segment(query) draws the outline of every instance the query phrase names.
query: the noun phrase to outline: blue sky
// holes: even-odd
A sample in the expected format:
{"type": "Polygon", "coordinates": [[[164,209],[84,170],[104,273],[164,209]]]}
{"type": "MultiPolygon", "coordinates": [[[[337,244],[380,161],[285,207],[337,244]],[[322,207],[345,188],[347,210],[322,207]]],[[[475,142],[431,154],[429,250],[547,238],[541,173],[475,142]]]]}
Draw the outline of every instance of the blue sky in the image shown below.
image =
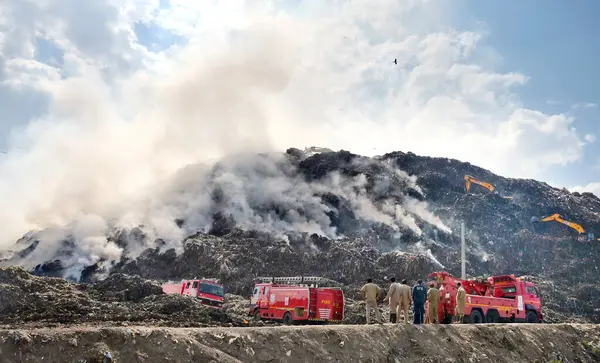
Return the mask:
{"type": "MultiPolygon", "coordinates": [[[[530,0],[526,1],[486,1],[464,0],[465,11],[458,16],[458,22],[467,28],[482,27],[488,30],[486,43],[502,56],[496,67],[504,71],[519,71],[530,77],[530,81],[518,91],[523,102],[528,106],[551,113],[568,112],[577,119],[576,128],[584,133],[600,133],[600,109],[596,107],[588,108],[579,106],[588,103],[600,104],[600,42],[597,38],[600,34],[600,23],[597,18],[600,13],[600,2],[591,0],[583,1],[530,0]]],[[[585,184],[600,180],[600,143],[594,143],[588,147],[581,162],[563,167],[556,167],[543,174],[542,178],[563,185],[585,184]]]]}
{"type": "MultiPolygon", "coordinates": [[[[600,55],[600,43],[596,38],[600,31],[600,26],[593,16],[600,13],[600,3],[593,1],[509,1],[441,0],[419,10],[416,16],[397,19],[398,28],[404,27],[417,34],[425,28],[436,28],[433,24],[442,24],[442,28],[476,32],[484,37],[477,44],[473,58],[476,63],[499,73],[519,72],[529,78],[525,84],[510,88],[524,108],[542,112],[549,115],[565,114],[576,119],[574,124],[581,140],[587,133],[600,137],[600,110],[597,106],[600,101],[600,72],[596,65],[600,55]],[[453,11],[440,10],[441,17],[435,18],[436,7],[451,6],[453,11]]],[[[171,1],[162,0],[159,6],[145,12],[151,2],[133,2],[130,18],[126,20],[136,38],[137,46],[118,51],[113,50],[124,42],[119,33],[110,34],[101,27],[115,22],[117,12],[108,5],[93,5],[85,12],[99,14],[95,21],[72,23],[73,34],[64,34],[71,45],[78,44],[82,53],[91,52],[104,63],[102,77],[112,82],[151,62],[151,57],[164,55],[175,46],[184,47],[192,39],[181,24],[187,21],[187,26],[202,27],[204,22],[215,24],[211,37],[226,33],[226,26],[218,23],[237,22],[246,15],[234,6],[216,11],[202,8],[182,8],[179,1],[179,13],[171,1]],[[86,34],[91,31],[101,34],[82,45],[78,34],[86,34]]],[[[0,105],[7,111],[0,124],[0,149],[8,150],[7,133],[17,125],[23,125],[48,110],[52,96],[38,88],[26,91],[13,89],[5,94],[0,85],[0,105]]],[[[559,186],[579,186],[600,181],[600,142],[585,144],[583,156],[565,167],[546,161],[545,166],[532,173],[537,178],[559,186]]],[[[507,154],[502,163],[486,160],[481,150],[447,153],[446,150],[454,151],[454,147],[420,148],[425,142],[414,144],[403,142],[407,149],[423,154],[454,157],[487,167],[498,173],[529,177],[526,166],[512,170],[509,164],[521,164],[535,166],[535,159],[528,156],[527,146],[521,145],[518,152],[507,154]]],[[[59,46],[57,41],[43,35],[51,33],[50,29],[39,30],[33,39],[34,59],[60,70],[57,76],[62,79],[78,74],[77,63],[65,57],[66,45],[59,46]]],[[[337,14],[321,2],[289,0],[280,2],[275,7],[300,19],[309,19],[316,14],[337,14]]],[[[387,90],[381,86],[381,75],[374,71],[369,73],[373,78],[360,84],[361,89],[354,89],[355,94],[370,94],[381,99],[387,90]]],[[[393,27],[371,28],[375,39],[396,39],[393,27]]],[[[549,158],[560,158],[562,145],[558,142],[555,147],[545,145],[549,158]]],[[[381,109],[379,101],[364,100],[365,107],[357,113],[381,109]]],[[[21,9],[18,13],[43,19],[43,14],[21,9]]],[[[379,5],[391,14],[396,10],[390,5],[379,5]]],[[[374,13],[371,19],[383,21],[382,13],[374,13]]],[[[69,13],[57,13],[52,16],[63,16],[69,21],[69,13]]],[[[450,140],[453,136],[442,136],[440,140],[450,140]]],[[[372,148],[366,146],[355,151],[359,152],[372,148]]],[[[14,50],[18,45],[15,41],[9,49],[14,50]]],[[[494,90],[500,96],[505,90],[494,90]]],[[[488,129],[484,135],[493,138],[488,129]]],[[[13,55],[4,51],[6,59],[13,55]]],[[[474,108],[480,100],[469,104],[474,108]]],[[[390,143],[388,149],[399,148],[390,143]]],[[[360,134],[362,130],[357,128],[353,133],[360,134]]],[[[427,94],[436,91],[433,86],[427,94]]],[[[544,154],[536,156],[541,161],[544,154]]]]}

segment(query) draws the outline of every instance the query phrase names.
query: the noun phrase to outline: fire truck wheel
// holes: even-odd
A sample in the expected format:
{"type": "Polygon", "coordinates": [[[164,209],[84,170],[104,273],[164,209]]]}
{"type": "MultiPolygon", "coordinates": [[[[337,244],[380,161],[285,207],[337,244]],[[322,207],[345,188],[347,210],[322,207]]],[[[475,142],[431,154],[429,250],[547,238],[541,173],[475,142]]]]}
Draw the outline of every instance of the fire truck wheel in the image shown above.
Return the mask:
{"type": "Polygon", "coordinates": [[[283,317],[283,324],[286,325],[291,325],[293,322],[292,317],[290,312],[286,312],[283,317]]]}
{"type": "Polygon", "coordinates": [[[486,317],[486,322],[489,323],[498,323],[500,317],[498,312],[495,310],[489,310],[486,317]]]}
{"type": "Polygon", "coordinates": [[[253,318],[257,321],[261,320],[260,311],[259,309],[256,309],[253,315],[253,318]]]}
{"type": "Polygon", "coordinates": [[[479,324],[483,322],[483,318],[482,313],[478,310],[472,310],[469,319],[471,324],[479,324]]]}
{"type": "Polygon", "coordinates": [[[526,314],[526,319],[527,323],[538,323],[538,315],[535,311],[531,310],[528,310],[526,314]]]}
{"type": "Polygon", "coordinates": [[[442,319],[442,324],[451,324],[453,320],[454,316],[452,315],[446,314],[444,317],[443,321],[442,319]]]}

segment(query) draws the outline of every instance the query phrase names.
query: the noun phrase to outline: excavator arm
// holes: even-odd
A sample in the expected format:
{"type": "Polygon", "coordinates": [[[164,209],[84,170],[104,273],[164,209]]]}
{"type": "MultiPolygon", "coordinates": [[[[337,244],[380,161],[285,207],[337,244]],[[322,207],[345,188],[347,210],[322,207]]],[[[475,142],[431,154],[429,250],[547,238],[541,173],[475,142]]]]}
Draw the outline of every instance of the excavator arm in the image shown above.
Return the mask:
{"type": "Polygon", "coordinates": [[[558,214],[554,214],[552,215],[541,219],[542,222],[551,221],[555,221],[566,225],[574,229],[580,233],[581,234],[585,233],[585,232],[584,228],[580,225],[576,223],[568,221],[564,219],[558,214]]]}
{"type": "Polygon", "coordinates": [[[471,176],[467,175],[464,176],[465,183],[465,187],[467,191],[467,193],[470,189],[471,183],[477,184],[487,189],[491,192],[493,192],[495,188],[492,184],[486,182],[480,181],[471,176]]]}

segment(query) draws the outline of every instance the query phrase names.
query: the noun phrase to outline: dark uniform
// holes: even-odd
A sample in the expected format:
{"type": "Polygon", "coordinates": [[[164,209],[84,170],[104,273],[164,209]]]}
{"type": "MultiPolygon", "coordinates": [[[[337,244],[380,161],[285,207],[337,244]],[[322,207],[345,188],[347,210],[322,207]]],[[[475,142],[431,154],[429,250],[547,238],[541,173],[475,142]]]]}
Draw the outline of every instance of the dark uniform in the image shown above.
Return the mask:
{"type": "Polygon", "coordinates": [[[425,302],[427,298],[427,288],[421,283],[414,286],[412,290],[413,308],[414,317],[413,324],[423,324],[424,320],[424,308],[425,302]]]}

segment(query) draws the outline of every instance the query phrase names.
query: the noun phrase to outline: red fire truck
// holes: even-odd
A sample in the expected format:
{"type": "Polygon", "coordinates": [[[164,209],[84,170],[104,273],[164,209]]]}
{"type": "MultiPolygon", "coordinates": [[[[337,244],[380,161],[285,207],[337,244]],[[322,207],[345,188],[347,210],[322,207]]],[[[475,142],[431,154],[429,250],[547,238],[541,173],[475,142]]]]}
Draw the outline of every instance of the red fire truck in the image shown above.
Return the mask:
{"type": "Polygon", "coordinates": [[[486,281],[464,280],[452,276],[446,272],[434,272],[427,277],[432,278],[440,291],[441,298],[438,309],[440,322],[450,323],[455,315],[457,285],[459,281],[466,291],[466,302],[464,322],[469,323],[481,323],[516,322],[537,323],[542,322],[543,318],[541,311],[541,295],[533,282],[526,282],[512,275],[491,276],[486,281]]]}
{"type": "Polygon", "coordinates": [[[224,300],[224,287],[217,280],[207,279],[201,279],[195,280],[182,280],[179,282],[172,282],[170,281],[162,285],[163,291],[168,294],[176,294],[192,296],[200,299],[202,304],[214,308],[222,308],[224,300]]]}
{"type": "Polygon", "coordinates": [[[298,323],[319,322],[337,322],[342,320],[344,316],[344,294],[340,287],[330,287],[337,284],[333,281],[318,277],[259,277],[253,291],[249,306],[249,315],[256,319],[281,321],[286,325],[298,323]]]}

